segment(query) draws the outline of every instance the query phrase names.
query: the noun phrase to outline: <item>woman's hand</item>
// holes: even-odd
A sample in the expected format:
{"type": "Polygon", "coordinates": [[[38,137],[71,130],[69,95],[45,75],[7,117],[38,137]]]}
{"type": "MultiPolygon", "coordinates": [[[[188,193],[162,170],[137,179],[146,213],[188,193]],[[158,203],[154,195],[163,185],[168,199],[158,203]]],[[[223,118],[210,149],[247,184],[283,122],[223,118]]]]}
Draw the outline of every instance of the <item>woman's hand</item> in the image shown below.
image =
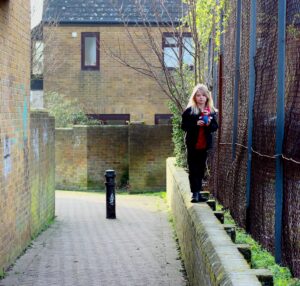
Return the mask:
{"type": "Polygon", "coordinates": [[[197,125],[202,126],[209,126],[211,122],[211,118],[209,115],[208,120],[206,124],[203,120],[199,120],[197,121],[197,125]]]}
{"type": "Polygon", "coordinates": [[[198,120],[197,123],[197,125],[201,126],[205,126],[206,125],[204,121],[202,120],[198,120]]]}

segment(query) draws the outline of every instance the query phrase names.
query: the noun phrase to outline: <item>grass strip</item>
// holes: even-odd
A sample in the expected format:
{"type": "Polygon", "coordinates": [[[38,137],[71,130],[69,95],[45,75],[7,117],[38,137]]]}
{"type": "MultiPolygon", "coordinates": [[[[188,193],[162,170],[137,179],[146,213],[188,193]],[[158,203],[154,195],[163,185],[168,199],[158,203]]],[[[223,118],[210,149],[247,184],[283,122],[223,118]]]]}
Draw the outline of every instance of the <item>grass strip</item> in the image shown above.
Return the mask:
{"type": "MultiPolygon", "coordinates": [[[[249,244],[251,251],[251,264],[252,268],[257,269],[264,268],[268,269],[272,272],[274,279],[274,286],[300,286],[300,280],[292,277],[292,275],[288,267],[284,267],[276,264],[274,256],[266,250],[256,241],[242,228],[236,226],[236,244],[249,244]]],[[[221,210],[224,211],[224,224],[231,224],[236,225],[235,221],[230,214],[229,210],[225,210],[221,204],[217,203],[217,210],[221,210]]]]}

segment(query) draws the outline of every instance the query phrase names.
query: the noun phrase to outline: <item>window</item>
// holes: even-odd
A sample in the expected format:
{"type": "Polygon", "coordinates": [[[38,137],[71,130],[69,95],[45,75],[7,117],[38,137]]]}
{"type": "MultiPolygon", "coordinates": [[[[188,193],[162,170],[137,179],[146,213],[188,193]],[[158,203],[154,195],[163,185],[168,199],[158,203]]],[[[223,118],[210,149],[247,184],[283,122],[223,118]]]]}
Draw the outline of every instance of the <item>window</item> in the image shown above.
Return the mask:
{"type": "Polygon", "coordinates": [[[88,117],[94,119],[96,119],[102,122],[102,124],[107,125],[127,125],[130,120],[130,114],[88,114],[88,117]]]}
{"type": "Polygon", "coordinates": [[[33,41],[32,60],[32,74],[35,75],[42,75],[43,73],[43,59],[44,43],[41,41],[33,41]]]}
{"type": "Polygon", "coordinates": [[[191,33],[184,33],[180,34],[176,33],[163,33],[163,45],[164,65],[169,69],[173,69],[178,68],[181,64],[186,64],[193,68],[194,64],[194,42],[192,38],[191,33]]]}
{"type": "Polygon", "coordinates": [[[155,125],[168,125],[172,124],[172,114],[155,114],[155,125]]]}
{"type": "Polygon", "coordinates": [[[84,70],[99,70],[99,33],[97,32],[85,32],[81,34],[81,69],[84,70]]]}

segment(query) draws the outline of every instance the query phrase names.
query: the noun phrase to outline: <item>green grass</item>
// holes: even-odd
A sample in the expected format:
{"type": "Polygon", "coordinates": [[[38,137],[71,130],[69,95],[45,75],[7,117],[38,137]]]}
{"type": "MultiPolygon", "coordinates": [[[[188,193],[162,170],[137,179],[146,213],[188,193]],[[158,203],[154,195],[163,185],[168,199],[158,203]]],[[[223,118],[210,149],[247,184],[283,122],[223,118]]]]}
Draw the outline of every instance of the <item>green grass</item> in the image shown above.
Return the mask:
{"type": "Polygon", "coordinates": [[[5,273],[4,269],[1,268],[0,271],[0,280],[4,278],[5,278],[6,274],[6,271],[5,273]]]}
{"type": "MultiPolygon", "coordinates": [[[[272,273],[274,278],[274,286],[300,286],[300,280],[293,278],[290,271],[287,267],[283,267],[275,263],[275,258],[271,253],[266,250],[247,233],[242,228],[236,227],[236,244],[249,244],[251,251],[251,264],[252,268],[256,269],[263,268],[269,269],[272,273]]],[[[235,224],[235,222],[231,216],[228,210],[225,210],[224,215],[224,224],[235,224]]],[[[217,210],[223,210],[223,207],[219,204],[217,204],[217,210]]]]}
{"type": "Polygon", "coordinates": [[[154,196],[159,197],[163,199],[166,199],[166,192],[164,191],[154,192],[148,191],[146,192],[139,192],[129,193],[129,195],[135,195],[150,196],[154,196]]]}

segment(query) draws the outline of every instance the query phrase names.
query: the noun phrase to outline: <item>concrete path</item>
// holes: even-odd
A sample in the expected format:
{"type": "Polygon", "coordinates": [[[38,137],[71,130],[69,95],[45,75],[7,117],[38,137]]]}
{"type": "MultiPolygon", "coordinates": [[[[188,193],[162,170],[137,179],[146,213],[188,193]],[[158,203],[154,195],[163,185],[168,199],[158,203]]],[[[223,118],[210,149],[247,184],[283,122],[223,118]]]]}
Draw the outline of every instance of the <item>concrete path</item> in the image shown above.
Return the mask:
{"type": "Polygon", "coordinates": [[[117,220],[106,220],[105,195],[97,193],[89,193],[67,192],[57,191],[56,196],[56,213],[57,217],[54,224],[37,238],[23,256],[18,260],[5,279],[0,281],[0,286],[52,286],[56,285],[63,286],[84,286],[101,285],[105,286],[140,285],[154,286],[165,285],[187,285],[182,273],[181,265],[169,222],[165,203],[161,198],[153,196],[135,195],[117,195],[116,201],[117,205],[116,212],[117,220]]]}

